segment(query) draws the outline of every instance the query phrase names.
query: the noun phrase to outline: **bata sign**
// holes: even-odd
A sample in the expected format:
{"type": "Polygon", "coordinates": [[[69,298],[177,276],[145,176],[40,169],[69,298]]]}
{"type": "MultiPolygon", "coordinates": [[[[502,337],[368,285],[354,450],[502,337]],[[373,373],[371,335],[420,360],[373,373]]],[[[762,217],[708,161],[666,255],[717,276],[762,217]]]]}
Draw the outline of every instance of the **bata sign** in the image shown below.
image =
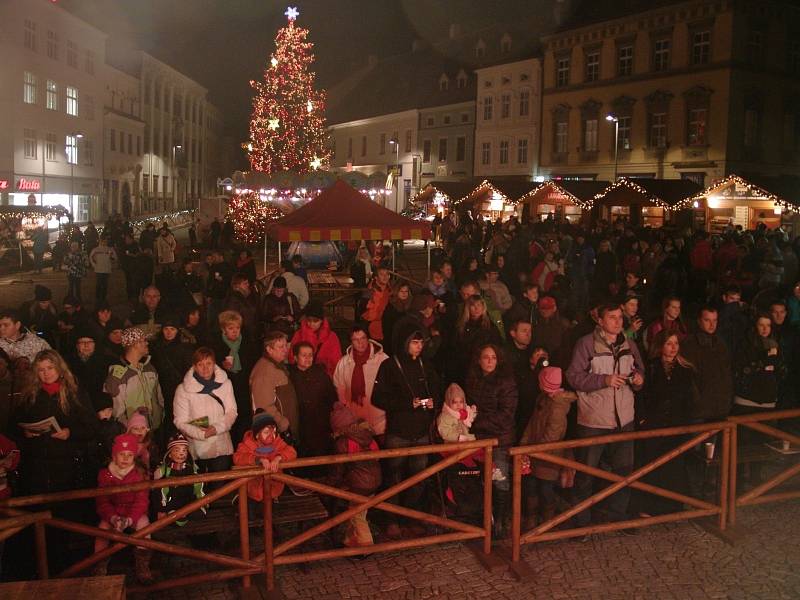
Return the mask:
{"type": "Polygon", "coordinates": [[[41,181],[37,179],[26,178],[24,177],[19,177],[16,184],[16,189],[19,191],[39,191],[41,188],[41,181]]]}
{"type": "Polygon", "coordinates": [[[9,187],[9,180],[5,179],[0,179],[0,190],[7,190],[9,187]]]}

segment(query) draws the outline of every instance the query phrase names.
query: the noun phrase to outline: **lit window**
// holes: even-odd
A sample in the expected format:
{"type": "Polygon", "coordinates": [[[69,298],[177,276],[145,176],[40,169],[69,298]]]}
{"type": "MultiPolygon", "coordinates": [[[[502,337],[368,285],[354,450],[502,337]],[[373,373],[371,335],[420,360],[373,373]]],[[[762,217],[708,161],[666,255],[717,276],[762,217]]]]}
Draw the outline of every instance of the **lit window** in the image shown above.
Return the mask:
{"type": "Polygon", "coordinates": [[[35,130],[25,128],[23,132],[24,142],[24,158],[37,159],[37,151],[38,145],[35,130]]]}
{"type": "Polygon", "coordinates": [[[708,111],[704,108],[698,108],[696,109],[690,109],[688,115],[688,145],[693,146],[701,146],[706,145],[707,141],[706,128],[707,130],[707,117],[708,111]]]}
{"type": "Polygon", "coordinates": [[[593,118],[584,120],[584,139],[583,150],[586,152],[596,152],[598,148],[598,120],[593,118]]]}
{"type": "Polygon", "coordinates": [[[570,63],[570,59],[568,56],[564,56],[557,59],[556,64],[556,86],[561,87],[569,84],[570,63]]]}
{"type": "Polygon", "coordinates": [[[447,138],[442,138],[439,140],[438,157],[438,162],[447,162],[447,148],[448,142],[447,138]]]}
{"type": "Polygon", "coordinates": [[[46,138],[46,143],[45,156],[47,161],[56,161],[56,152],[57,138],[55,133],[47,133],[46,138]]]}
{"type": "Polygon", "coordinates": [[[46,108],[49,110],[58,110],[58,88],[56,82],[51,80],[47,80],[46,108]]]}
{"type": "Polygon", "coordinates": [[[74,116],[78,116],[78,88],[71,86],[66,86],[66,111],[68,115],[74,116]]]}
{"type": "Polygon", "coordinates": [[[631,127],[632,117],[628,114],[627,116],[618,116],[617,128],[618,127],[617,131],[618,147],[623,150],[631,150],[631,127]]]}
{"type": "Polygon", "coordinates": [[[568,124],[566,120],[556,122],[555,133],[555,151],[560,154],[566,154],[568,151],[568,124]]]}
{"type": "Polygon", "coordinates": [[[67,162],[72,165],[78,164],[78,154],[77,137],[72,135],[67,135],[65,142],[67,162]]]}
{"type": "Polygon", "coordinates": [[[481,146],[481,165],[489,165],[491,161],[491,142],[483,142],[481,146]]]}
{"type": "Polygon", "coordinates": [[[24,73],[24,88],[23,99],[26,104],[37,104],[37,76],[30,72],[26,71],[24,73]]]}

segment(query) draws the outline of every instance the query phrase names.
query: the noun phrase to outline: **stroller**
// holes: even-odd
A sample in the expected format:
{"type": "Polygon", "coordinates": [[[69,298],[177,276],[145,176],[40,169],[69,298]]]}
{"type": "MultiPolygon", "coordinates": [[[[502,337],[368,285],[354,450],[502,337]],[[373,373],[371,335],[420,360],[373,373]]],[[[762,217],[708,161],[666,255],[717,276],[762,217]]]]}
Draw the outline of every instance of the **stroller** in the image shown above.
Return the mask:
{"type": "MultiPolygon", "coordinates": [[[[484,467],[482,450],[476,450],[475,454],[469,456],[437,473],[436,481],[440,511],[440,516],[478,525],[482,522],[483,474],[484,467]]],[[[441,444],[445,442],[439,433],[434,419],[430,432],[430,438],[433,444],[441,444]]],[[[442,457],[446,458],[450,453],[442,453],[442,457]]]]}

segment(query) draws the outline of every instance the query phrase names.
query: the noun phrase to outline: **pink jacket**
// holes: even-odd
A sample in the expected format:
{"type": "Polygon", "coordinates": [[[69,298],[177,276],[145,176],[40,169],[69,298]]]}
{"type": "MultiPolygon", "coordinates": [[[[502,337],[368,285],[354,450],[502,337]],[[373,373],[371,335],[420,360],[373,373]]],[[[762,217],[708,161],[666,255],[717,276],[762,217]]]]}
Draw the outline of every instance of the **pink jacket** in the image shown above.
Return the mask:
{"type": "MultiPolygon", "coordinates": [[[[96,509],[98,514],[103,521],[109,522],[112,516],[130,517],[134,524],[146,513],[148,506],[148,489],[135,492],[123,492],[116,494],[96,497],[96,509]]],[[[146,481],[140,470],[134,467],[125,475],[121,477],[112,463],[107,467],[100,470],[98,476],[98,487],[121,486],[146,481]]]]}

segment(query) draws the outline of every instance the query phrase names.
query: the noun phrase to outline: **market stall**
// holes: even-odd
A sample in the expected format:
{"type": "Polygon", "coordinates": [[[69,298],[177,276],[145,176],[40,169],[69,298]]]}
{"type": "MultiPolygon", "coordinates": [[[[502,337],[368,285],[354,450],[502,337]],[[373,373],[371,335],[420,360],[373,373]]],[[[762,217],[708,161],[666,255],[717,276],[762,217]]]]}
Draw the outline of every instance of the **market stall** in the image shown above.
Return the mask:
{"type": "Polygon", "coordinates": [[[71,228],[72,220],[72,215],[67,209],[61,206],[40,206],[36,205],[20,206],[0,206],[0,265],[24,267],[27,262],[32,263],[33,234],[39,229],[43,229],[50,242],[50,232],[55,231],[57,237],[62,229],[71,228]]]}
{"type": "Polygon", "coordinates": [[[588,180],[549,180],[540,184],[519,198],[519,202],[527,214],[529,220],[540,222],[552,217],[556,222],[576,224],[587,218],[593,205],[594,197],[601,192],[608,186],[608,182],[588,180]]]}
{"type": "Polygon", "coordinates": [[[661,227],[671,219],[670,215],[687,208],[691,205],[687,199],[700,191],[700,186],[691,180],[681,179],[653,179],[620,177],[595,196],[594,201],[597,217],[612,222],[623,220],[634,226],[661,227]]]}
{"type": "Polygon", "coordinates": [[[693,195],[689,200],[693,209],[695,227],[713,233],[720,233],[730,226],[739,226],[744,230],[754,229],[758,223],[763,223],[771,230],[782,225],[793,230],[800,211],[800,177],[754,177],[746,179],[733,174],[715,182],[705,189],[693,195]]]}

